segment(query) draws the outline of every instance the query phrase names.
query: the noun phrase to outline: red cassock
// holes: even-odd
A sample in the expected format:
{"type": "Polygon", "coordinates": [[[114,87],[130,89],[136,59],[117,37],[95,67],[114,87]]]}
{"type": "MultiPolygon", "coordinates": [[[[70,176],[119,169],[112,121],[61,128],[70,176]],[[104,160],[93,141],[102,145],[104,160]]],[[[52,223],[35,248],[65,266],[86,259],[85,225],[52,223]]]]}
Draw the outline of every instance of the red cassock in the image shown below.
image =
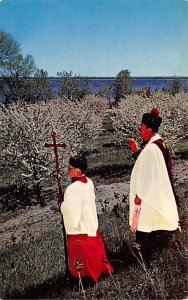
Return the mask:
{"type": "Polygon", "coordinates": [[[104,245],[101,234],[98,229],[96,237],[86,235],[88,234],[67,235],[67,243],[68,261],[70,274],[74,277],[79,277],[79,273],[81,277],[88,276],[92,277],[93,281],[98,283],[98,279],[102,273],[110,274],[113,270],[112,267],[106,256],[105,252],[104,245]]]}

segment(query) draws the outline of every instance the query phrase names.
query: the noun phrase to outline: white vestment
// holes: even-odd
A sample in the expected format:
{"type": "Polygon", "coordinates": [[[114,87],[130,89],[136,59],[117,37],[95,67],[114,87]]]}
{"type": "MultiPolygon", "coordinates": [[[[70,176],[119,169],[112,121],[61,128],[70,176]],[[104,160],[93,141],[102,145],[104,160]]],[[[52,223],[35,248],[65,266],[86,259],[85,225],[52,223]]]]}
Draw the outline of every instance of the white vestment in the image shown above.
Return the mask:
{"type": "Polygon", "coordinates": [[[172,231],[177,229],[179,220],[176,202],[170,181],[164,158],[162,152],[157,145],[153,143],[155,141],[161,138],[159,134],[155,134],[149,141],[141,152],[136,161],[131,174],[130,187],[130,205],[129,224],[131,225],[135,205],[134,201],[136,194],[141,200],[141,208],[137,230],[144,232],[149,232],[159,230],[165,230],[172,231]]]}
{"type": "Polygon", "coordinates": [[[95,195],[93,182],[87,177],[87,184],[80,181],[76,181],[69,185],[66,190],[64,194],[64,201],[61,205],[60,209],[63,216],[65,228],[67,234],[87,234],[90,236],[96,236],[96,232],[98,228],[98,222],[96,206],[95,201],[95,195]]]}

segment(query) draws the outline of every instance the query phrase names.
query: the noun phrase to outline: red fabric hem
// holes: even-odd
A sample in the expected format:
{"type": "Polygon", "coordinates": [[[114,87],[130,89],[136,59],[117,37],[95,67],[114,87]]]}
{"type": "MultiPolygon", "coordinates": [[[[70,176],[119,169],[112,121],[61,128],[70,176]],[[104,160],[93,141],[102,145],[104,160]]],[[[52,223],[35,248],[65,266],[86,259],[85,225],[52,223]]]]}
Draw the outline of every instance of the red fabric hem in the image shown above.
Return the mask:
{"type": "Polygon", "coordinates": [[[67,246],[68,258],[69,268],[70,274],[74,277],[79,277],[79,273],[81,277],[88,276],[92,277],[93,281],[98,283],[98,279],[102,273],[108,274],[113,272],[112,267],[106,256],[103,242],[101,234],[98,229],[96,237],[91,237],[86,234],[71,235],[67,235],[67,246]]]}

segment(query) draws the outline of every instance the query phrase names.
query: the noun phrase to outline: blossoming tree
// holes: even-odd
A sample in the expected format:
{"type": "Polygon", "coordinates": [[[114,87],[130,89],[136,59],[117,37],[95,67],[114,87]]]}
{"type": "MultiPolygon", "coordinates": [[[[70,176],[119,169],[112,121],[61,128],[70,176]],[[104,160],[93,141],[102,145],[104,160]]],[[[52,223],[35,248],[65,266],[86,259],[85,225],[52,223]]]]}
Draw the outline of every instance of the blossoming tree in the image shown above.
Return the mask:
{"type": "Polygon", "coordinates": [[[90,138],[90,143],[89,147],[92,148],[92,143],[101,131],[102,125],[102,121],[99,113],[105,103],[100,99],[93,97],[88,97],[81,101],[77,102],[69,101],[64,101],[57,99],[46,102],[42,102],[33,104],[24,104],[15,103],[7,107],[2,107],[0,111],[0,127],[1,133],[0,140],[1,146],[0,161],[1,169],[12,175],[9,184],[15,184],[18,186],[26,185],[29,189],[34,189],[37,197],[37,201],[41,201],[41,192],[45,187],[49,187],[55,185],[55,169],[53,151],[44,147],[45,142],[51,143],[51,130],[55,131],[57,135],[57,141],[65,143],[67,145],[66,149],[59,150],[60,166],[63,175],[67,164],[69,156],[77,154],[82,148],[86,138],[90,138]]]}
{"type": "Polygon", "coordinates": [[[141,142],[139,135],[138,128],[141,122],[142,115],[146,112],[150,112],[153,107],[156,107],[159,111],[162,118],[162,123],[160,127],[159,132],[174,154],[176,143],[186,137],[187,137],[188,127],[187,123],[188,107],[187,103],[188,99],[187,93],[179,93],[174,96],[170,94],[161,92],[153,92],[149,98],[144,98],[138,95],[129,95],[119,103],[119,107],[114,111],[113,122],[114,127],[116,131],[116,138],[118,143],[124,142],[128,137],[132,137],[141,142]]]}

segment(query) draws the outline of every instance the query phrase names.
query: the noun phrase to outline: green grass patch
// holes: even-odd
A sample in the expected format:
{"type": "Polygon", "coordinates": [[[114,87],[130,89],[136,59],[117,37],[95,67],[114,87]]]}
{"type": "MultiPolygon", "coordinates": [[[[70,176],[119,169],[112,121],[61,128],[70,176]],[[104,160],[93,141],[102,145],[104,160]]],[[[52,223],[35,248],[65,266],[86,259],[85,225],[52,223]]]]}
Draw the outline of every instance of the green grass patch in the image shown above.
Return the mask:
{"type": "Polygon", "coordinates": [[[29,243],[24,242],[17,244],[13,243],[5,248],[0,248],[1,266],[1,274],[0,278],[1,296],[2,298],[7,297],[16,292],[23,293],[28,287],[32,286],[33,288],[42,283],[50,279],[59,274],[65,274],[64,252],[63,243],[61,235],[61,228],[57,226],[57,228],[41,235],[41,237],[36,239],[32,238],[30,239],[29,243]]]}

